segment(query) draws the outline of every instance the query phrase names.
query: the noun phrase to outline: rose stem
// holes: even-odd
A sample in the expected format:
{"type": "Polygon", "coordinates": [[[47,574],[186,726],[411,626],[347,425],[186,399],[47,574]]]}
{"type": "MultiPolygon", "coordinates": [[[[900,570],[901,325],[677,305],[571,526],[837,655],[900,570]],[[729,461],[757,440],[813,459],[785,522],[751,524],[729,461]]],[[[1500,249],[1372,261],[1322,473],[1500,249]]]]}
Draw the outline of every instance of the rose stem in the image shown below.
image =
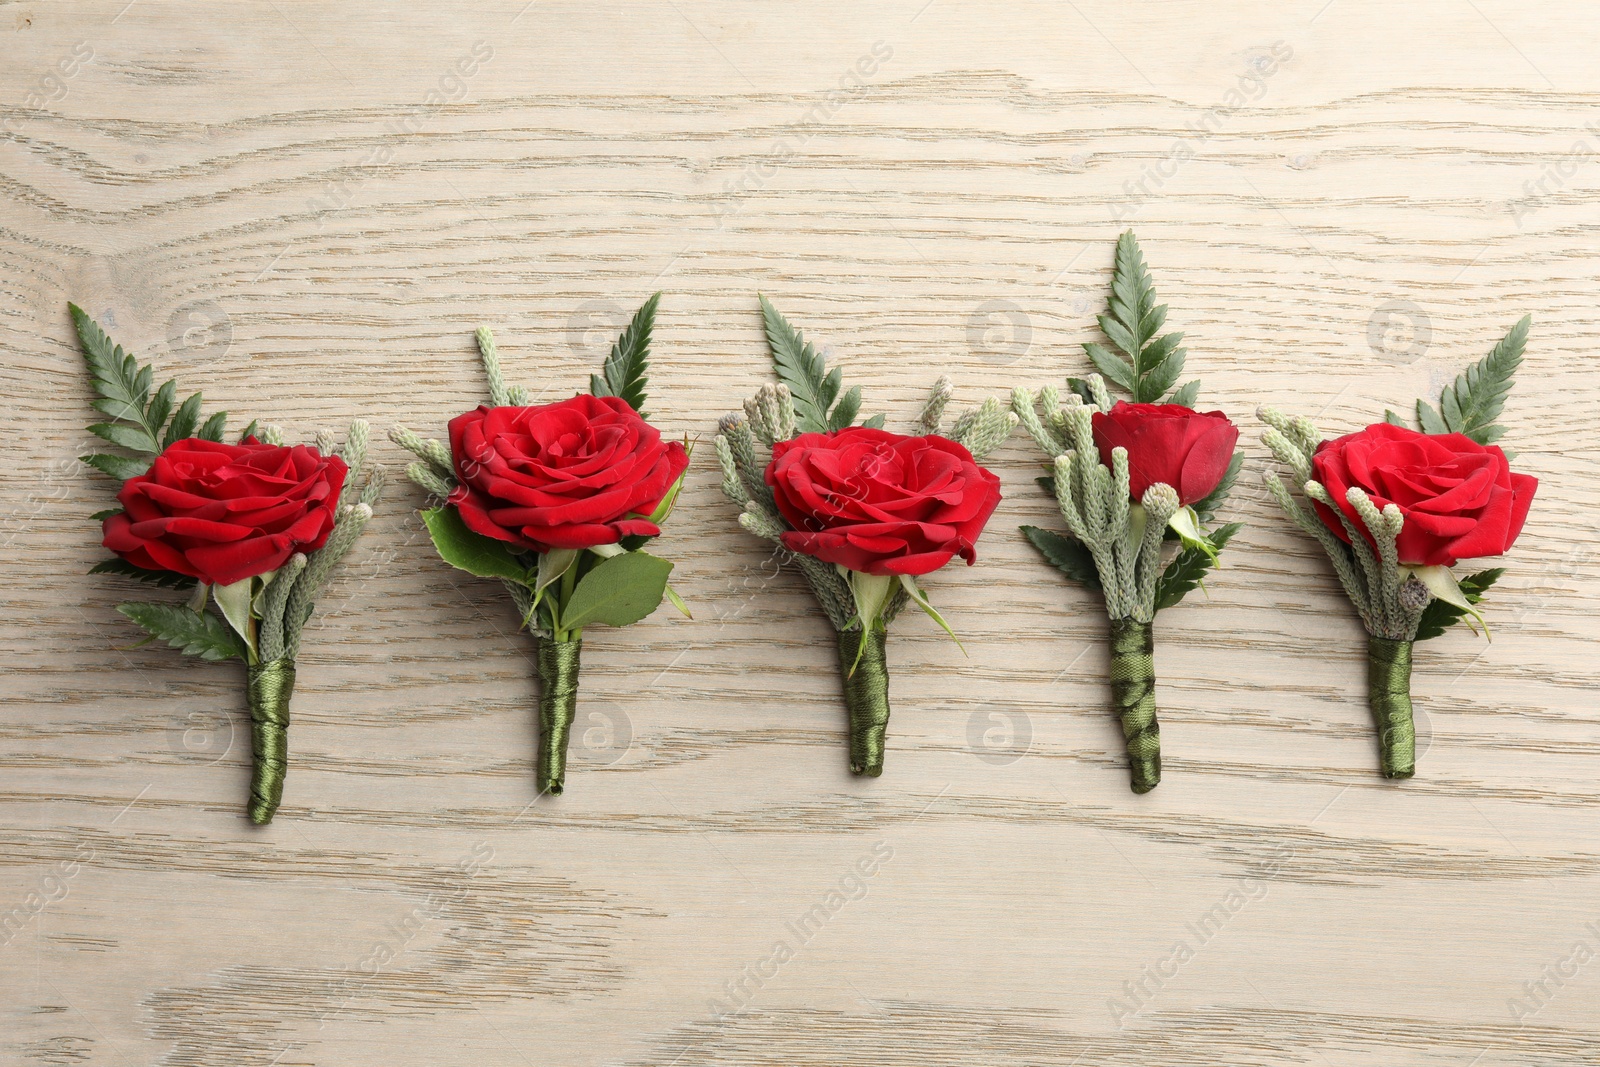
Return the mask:
{"type": "Polygon", "coordinates": [[[287,765],[287,733],[290,717],[290,701],[295,679],[294,660],[287,656],[262,664],[250,664],[247,675],[247,696],[252,724],[252,743],[254,758],[248,816],[254,824],[263,825],[271,822],[281,800],[287,765]]]}
{"type": "Polygon", "coordinates": [[[1114,703],[1121,720],[1130,766],[1132,792],[1139,794],[1147,793],[1159,784],[1161,773],[1159,726],[1154,692],[1155,680],[1153,661],[1153,627],[1151,623],[1124,618],[1111,620],[1111,654],[1110,677],[1114,703]]]}
{"type": "Polygon", "coordinates": [[[850,769],[853,774],[874,777],[882,775],[886,728],[890,713],[886,659],[886,630],[875,627],[864,633],[860,626],[838,633],[838,646],[849,725],[849,751],[850,769]]]}
{"type": "Polygon", "coordinates": [[[539,734],[537,754],[536,783],[541,794],[561,795],[563,791],[567,751],[571,727],[574,720],[580,665],[581,639],[561,641],[538,634],[537,641],[536,666],[541,685],[539,700],[539,734]]]}
{"type": "Polygon", "coordinates": [[[1368,690],[1369,702],[1379,735],[1381,773],[1386,778],[1397,779],[1411,778],[1415,772],[1415,730],[1409,689],[1412,664],[1412,642],[1368,635],[1368,690]]]}

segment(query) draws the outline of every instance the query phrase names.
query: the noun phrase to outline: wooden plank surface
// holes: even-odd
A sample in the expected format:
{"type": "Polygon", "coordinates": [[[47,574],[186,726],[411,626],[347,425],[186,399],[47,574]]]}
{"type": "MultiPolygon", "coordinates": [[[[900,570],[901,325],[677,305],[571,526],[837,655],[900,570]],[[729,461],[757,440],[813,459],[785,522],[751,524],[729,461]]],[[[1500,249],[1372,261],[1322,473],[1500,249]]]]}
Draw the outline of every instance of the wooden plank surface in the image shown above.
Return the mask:
{"type": "MultiPolygon", "coordinates": [[[[10,474],[0,482],[7,608],[0,619],[0,914],[21,915],[0,939],[0,1059],[9,1064],[768,1064],[1577,1065],[1600,1056],[1600,714],[1595,704],[1600,505],[1593,470],[1600,116],[1592,4],[1455,3],[752,3],[206,4],[0,3],[0,376],[10,474]],[[896,425],[941,370],[956,376],[959,403],[1082,371],[1117,232],[1135,227],[1212,405],[1243,422],[1250,471],[1228,514],[1247,523],[1214,581],[1157,624],[1166,782],[1148,797],[1131,796],[1104,685],[1106,624],[1098,601],[1043,567],[1014,527],[1052,519],[1020,434],[991,458],[1008,492],[973,568],[950,568],[928,583],[969,653],[908,614],[890,642],[895,715],[882,779],[847,776],[833,648],[806,590],[736,526],[706,447],[661,546],[697,614],[591,635],[567,795],[532,804],[532,649],[501,592],[439,563],[414,517],[421,493],[397,483],[318,615],[301,658],[286,803],[270,829],[242,820],[248,756],[240,670],[145,647],[112,610],[125,588],[87,575],[110,486],[79,467],[89,395],[64,305],[78,300],[124,343],[215,403],[308,434],[356,415],[431,431],[483,395],[470,332],[493,324],[511,376],[551,399],[581,386],[626,312],[660,288],[653,408],[666,431],[702,434],[767,377],[754,292],[768,292],[896,425]],[[1343,432],[1446,382],[1526,312],[1535,328],[1508,417],[1519,466],[1543,480],[1534,515],[1490,604],[1493,643],[1456,631],[1418,652],[1420,775],[1400,786],[1377,778],[1359,628],[1315,546],[1287,526],[1258,486],[1269,461],[1249,412],[1271,402],[1343,432]]],[[[406,456],[384,441],[378,456],[398,476],[406,456]]]]}

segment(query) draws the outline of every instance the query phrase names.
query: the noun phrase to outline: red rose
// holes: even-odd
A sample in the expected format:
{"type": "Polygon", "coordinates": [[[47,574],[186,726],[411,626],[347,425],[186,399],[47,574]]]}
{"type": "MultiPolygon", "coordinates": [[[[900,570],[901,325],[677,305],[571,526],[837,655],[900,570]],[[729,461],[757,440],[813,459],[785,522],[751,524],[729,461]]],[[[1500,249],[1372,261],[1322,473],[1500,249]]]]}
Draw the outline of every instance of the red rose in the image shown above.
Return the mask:
{"type": "Polygon", "coordinates": [[[1186,506],[1204,498],[1220,483],[1227,469],[1240,433],[1222,411],[1201,413],[1177,404],[1128,403],[1118,400],[1109,413],[1095,412],[1092,417],[1093,435],[1103,462],[1110,468],[1113,448],[1122,447],[1128,452],[1131,498],[1139,501],[1151,485],[1164,482],[1178,492],[1180,504],[1186,506]]]}
{"type": "Polygon", "coordinates": [[[958,554],[970,565],[975,559],[975,542],[1000,499],[999,478],[976,463],[964,446],[940,436],[903,436],[863,426],[826,433],[809,433],[776,444],[764,480],[773,490],[777,508],[793,530],[783,533],[782,542],[786,549],[873,575],[921,575],[940,568],[958,554]]]}
{"type": "Polygon", "coordinates": [[[629,535],[657,536],[661,530],[647,519],[689,464],[683,445],[663,442],[659,433],[622,398],[585,395],[538,407],[481,406],[450,421],[449,434],[459,486],[449,499],[469,529],[524,550],[579,549],[614,543],[629,535]]]}
{"type": "Polygon", "coordinates": [[[125,481],[117,497],[124,510],[103,520],[103,545],[139,568],[177,572],[211,584],[227,585],[277,569],[294,553],[320,549],[334,526],[336,506],[348,471],[344,461],[305,445],[288,447],[268,445],[251,436],[237,446],[193,437],[175,442],[154,460],[148,472],[125,481]]]}
{"type": "MultiPolygon", "coordinates": [[[[1390,502],[1398,506],[1405,519],[1397,544],[1400,563],[1419,566],[1454,565],[1458,559],[1501,555],[1510,548],[1524,525],[1538,481],[1535,477],[1512,473],[1500,447],[1480,445],[1462,434],[1427,435],[1404,427],[1381,423],[1321,444],[1313,457],[1313,474],[1357,529],[1366,529],[1345,496],[1350,487],[1362,488],[1380,510],[1390,502]]],[[[1319,502],[1316,509],[1328,528],[1347,543],[1349,538],[1336,514],[1319,502]]]]}

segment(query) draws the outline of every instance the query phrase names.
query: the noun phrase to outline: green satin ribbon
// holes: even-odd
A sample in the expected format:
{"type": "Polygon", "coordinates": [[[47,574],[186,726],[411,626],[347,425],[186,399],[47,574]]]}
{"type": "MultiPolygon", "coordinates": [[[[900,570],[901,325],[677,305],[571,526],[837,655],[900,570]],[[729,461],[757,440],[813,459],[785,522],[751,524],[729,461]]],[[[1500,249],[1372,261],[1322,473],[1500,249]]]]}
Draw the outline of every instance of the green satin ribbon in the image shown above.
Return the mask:
{"type": "Polygon", "coordinates": [[[1132,791],[1137,794],[1147,793],[1159,784],[1161,773],[1159,726],[1156,718],[1153,624],[1125,618],[1111,620],[1110,646],[1111,650],[1110,678],[1114,704],[1121,721],[1130,765],[1132,791]]]}
{"type": "Polygon", "coordinates": [[[567,750],[575,712],[580,666],[581,639],[563,642],[537,635],[536,667],[541,685],[539,700],[539,729],[536,780],[540,792],[558,796],[563,792],[567,750]]]}
{"type": "Polygon", "coordinates": [[[858,627],[838,633],[838,644],[849,727],[849,751],[850,769],[853,774],[874,777],[882,775],[886,728],[890,713],[886,656],[886,630],[875,627],[865,634],[858,627]]]}
{"type": "Polygon", "coordinates": [[[1381,773],[1386,778],[1397,779],[1411,778],[1415,772],[1415,732],[1409,687],[1412,664],[1413,642],[1368,636],[1368,689],[1369,703],[1379,735],[1381,773]]]}
{"type": "Polygon", "coordinates": [[[252,724],[252,742],[254,758],[248,816],[257,825],[269,824],[280,803],[287,766],[287,733],[290,717],[290,702],[295,679],[294,659],[285,657],[267,663],[248,666],[247,695],[252,724]]]}

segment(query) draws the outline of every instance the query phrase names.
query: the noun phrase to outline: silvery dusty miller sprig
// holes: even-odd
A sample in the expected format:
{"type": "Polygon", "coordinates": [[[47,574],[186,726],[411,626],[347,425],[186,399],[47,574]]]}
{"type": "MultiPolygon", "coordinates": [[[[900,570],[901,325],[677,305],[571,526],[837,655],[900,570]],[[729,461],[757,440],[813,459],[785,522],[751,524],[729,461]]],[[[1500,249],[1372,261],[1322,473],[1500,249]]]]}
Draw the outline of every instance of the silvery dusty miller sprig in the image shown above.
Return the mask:
{"type": "Polygon", "coordinates": [[[1414,643],[1441,636],[1454,623],[1469,616],[1489,630],[1476,604],[1505,571],[1493,567],[1457,580],[1450,569],[1458,560],[1504,554],[1519,535],[1537,485],[1535,478],[1509,471],[1509,455],[1494,444],[1505,432],[1497,423],[1523,355],[1530,321],[1526,316],[1484,357],[1444,389],[1437,409],[1421,399],[1416,402],[1417,431],[1390,410],[1385,421],[1328,442],[1310,420],[1263,406],[1256,414],[1268,427],[1263,440],[1311,508],[1301,507],[1277,473],[1265,472],[1265,483],[1286,516],[1320,544],[1368,633],[1368,700],[1378,734],[1381,774],[1390,779],[1407,779],[1415,774],[1415,733],[1410,688],[1414,643]]]}
{"type": "Polygon", "coordinates": [[[994,398],[960,416],[942,436],[943,412],[954,391],[949,377],[938,378],[911,437],[882,431],[883,415],[857,421],[862,400],[859,386],[842,392],[842,377],[763,296],[759,304],[778,383],[765,385],[735,413],[720,419],[716,445],[726,497],[741,508],[738,523],[750,532],[785,549],[783,559],[801,573],[836,633],[848,720],[850,770],[856,775],[881,775],[889,710],[886,629],[908,601],[916,604],[948,632],[949,628],[916,581],[958,554],[971,563],[977,536],[999,499],[999,480],[976,463],[1008,437],[1017,420],[994,398]],[[931,503],[912,474],[925,466],[949,473],[940,487],[946,504],[931,503]],[[919,529],[949,531],[945,543],[923,543],[919,529]]]}
{"type": "Polygon", "coordinates": [[[254,760],[248,816],[257,825],[270,822],[281,801],[287,764],[287,734],[297,655],[317,598],[367,523],[383,486],[382,468],[367,465],[368,424],[354,420],[343,445],[336,448],[331,434],[319,433],[316,447],[287,447],[278,428],[250,423],[233,446],[224,442],[227,415],[219,412],[202,422],[199,392],[178,404],[174,380],[153,391],[153,371],[118,346],[75,304],[71,311],[97,396],[92,405],[107,419],[89,429],[122,451],[84,456],[85,463],[122,482],[118,507],[100,513],[106,546],[119,554],[91,570],[192,592],[187,603],[133,602],[120,604],[117,609],[156,639],[207,660],[241,659],[246,665],[254,760]]]}
{"type": "Polygon", "coordinates": [[[576,707],[583,633],[588,626],[627,626],[651,614],[665,597],[687,616],[688,609],[667,583],[673,564],[641,550],[659,531],[681,488],[690,453],[686,445],[664,442],[644,417],[651,332],[660,293],[646,301],[612,349],[600,373],[591,376],[590,392],[542,406],[530,406],[526,389],[507,386],[492,333],[481,327],[476,336],[491,402],[450,421],[450,443],[423,438],[401,426],[391,430],[390,438],[419,458],[408,467],[410,479],[442,502],[422,513],[436,548],[445,562],[479,577],[500,579],[513,598],[523,625],[534,634],[540,690],[536,775],[540,795],[563,793],[568,744],[576,707]]]}
{"type": "Polygon", "coordinates": [[[1118,239],[1107,312],[1098,318],[1101,330],[1121,355],[1095,343],[1082,346],[1099,373],[1068,381],[1068,392],[1046,385],[1037,398],[1024,387],[1014,390],[1011,407],[1030,436],[1051,460],[1050,473],[1039,482],[1055,499],[1067,527],[1067,536],[1027,525],[1021,529],[1049,563],[1088,588],[1102,592],[1111,625],[1111,688],[1124,735],[1133,792],[1147,793],[1161,781],[1161,751],[1155,692],[1153,621],[1157,612],[1180,602],[1218,563],[1218,552],[1242,527],[1237,522],[1209,528],[1237,477],[1242,460],[1236,450],[1238,432],[1221,412],[1195,412],[1199,381],[1178,385],[1186,356],[1179,333],[1160,334],[1168,308],[1156,304],[1153,285],[1131,230],[1118,239]],[[1130,394],[1132,402],[1112,402],[1106,378],[1130,394]]]}

